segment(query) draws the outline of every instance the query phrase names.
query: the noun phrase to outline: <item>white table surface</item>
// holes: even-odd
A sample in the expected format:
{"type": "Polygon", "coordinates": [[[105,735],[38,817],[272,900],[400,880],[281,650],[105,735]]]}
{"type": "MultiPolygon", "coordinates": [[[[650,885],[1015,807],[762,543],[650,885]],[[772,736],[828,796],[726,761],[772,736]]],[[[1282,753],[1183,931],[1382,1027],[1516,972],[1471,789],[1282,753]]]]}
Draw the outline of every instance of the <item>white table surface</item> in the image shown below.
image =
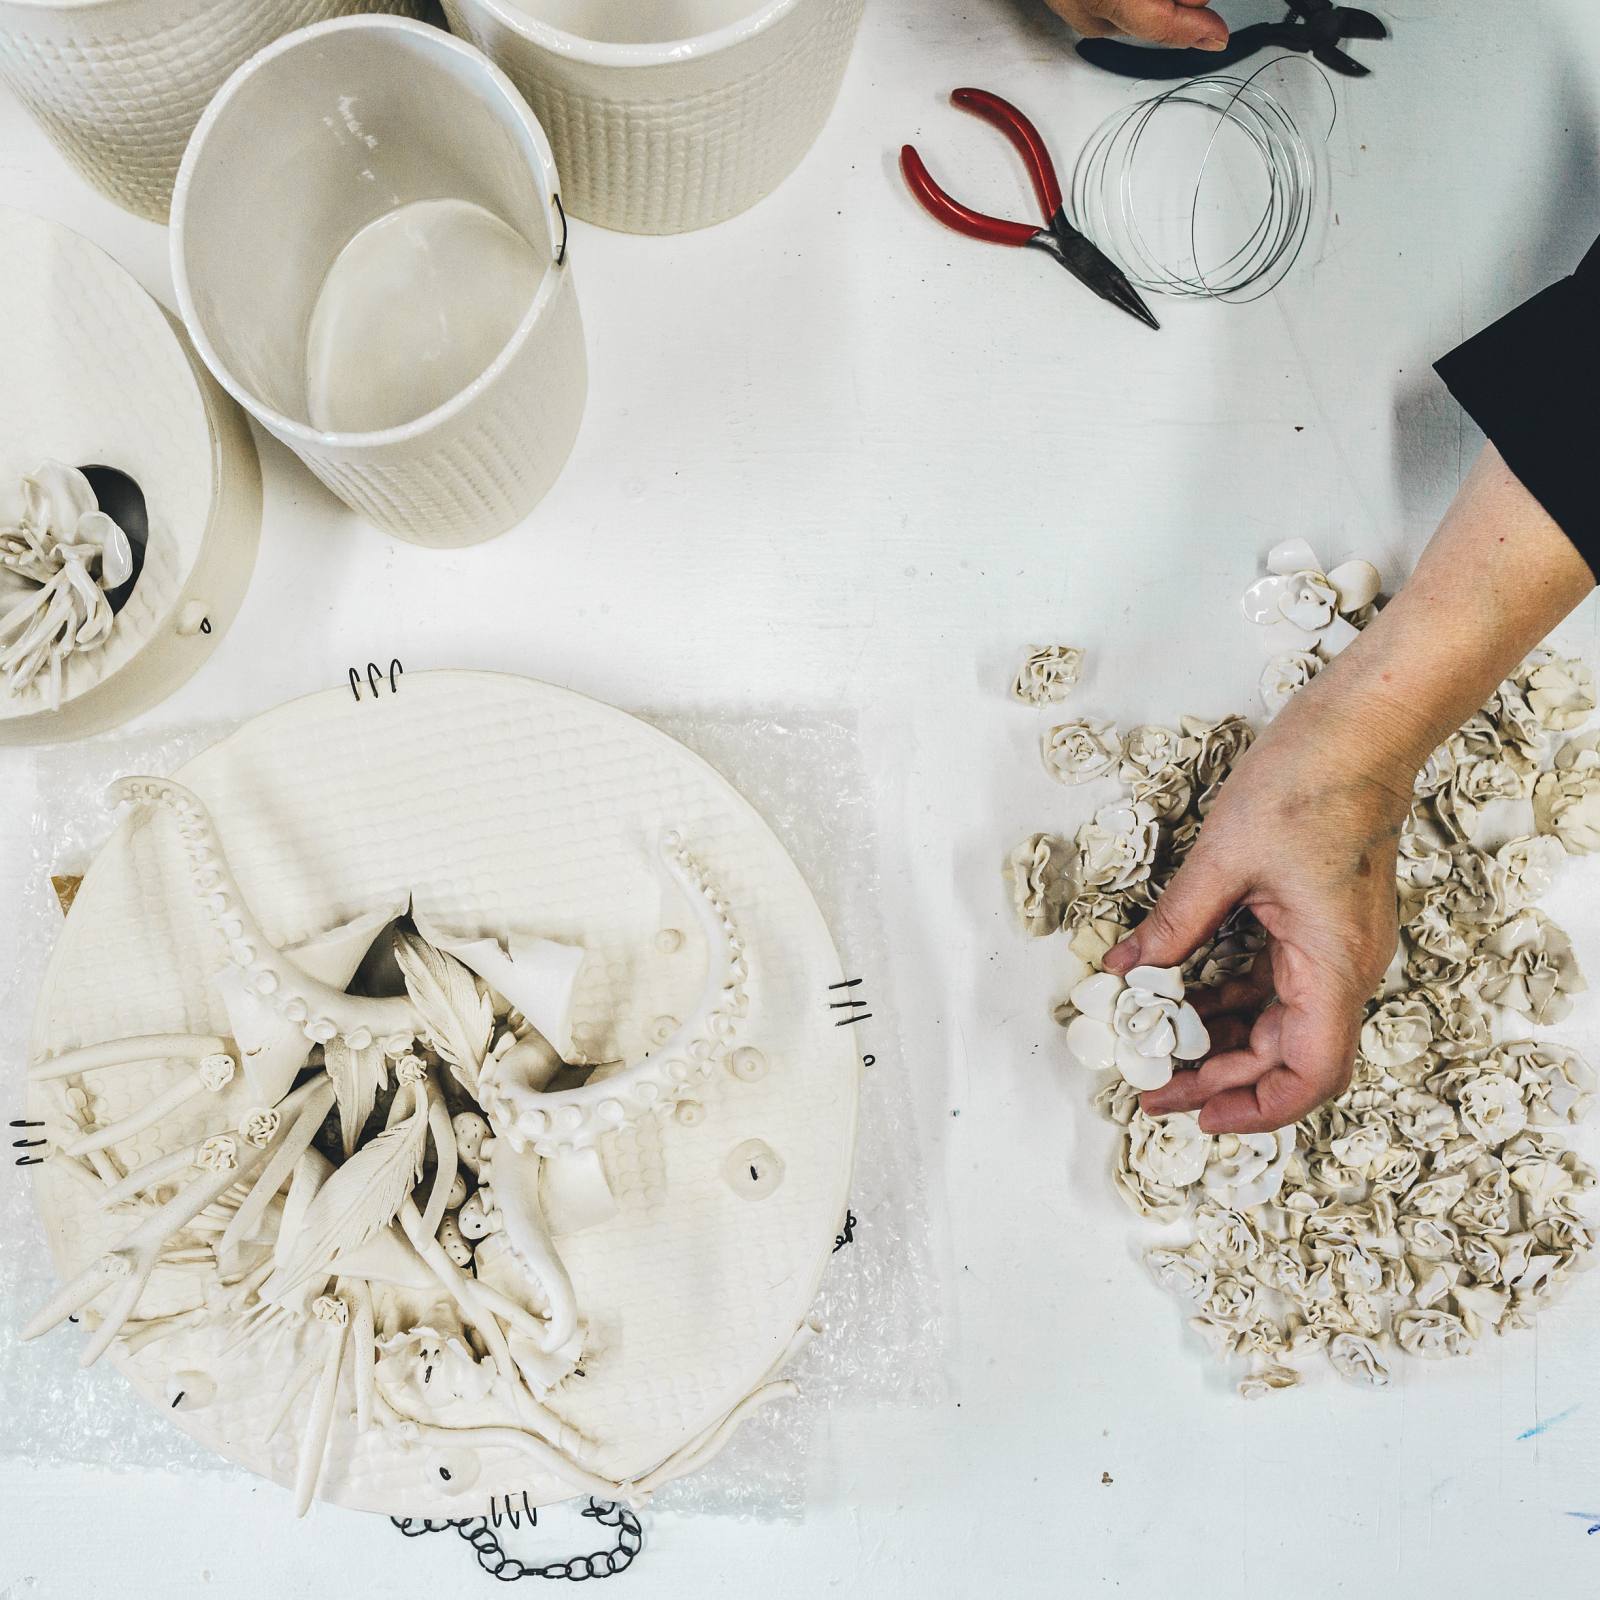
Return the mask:
{"type": "MultiPolygon", "coordinates": [[[[1533,1594],[1560,1600],[1600,1593],[1600,1502],[1600,1273],[1581,1283],[1530,1332],[1372,1395],[1328,1379],[1254,1406],[1239,1402],[1136,1262],[1141,1229],[1108,1188],[1108,1143],[1049,1021],[1053,950],[1024,946],[1011,929],[995,869],[1014,839],[1071,812],[1032,751],[1039,722],[1002,695],[1021,645],[1051,639],[1090,645],[1095,664],[1077,703],[1127,721],[1249,708],[1260,656],[1234,606],[1268,544],[1292,532],[1403,573],[1454,490],[1476,442],[1427,364],[1459,338],[1573,264],[1600,224],[1600,35],[1586,0],[1394,0],[1392,43],[1360,46],[1376,75],[1340,89],[1329,243],[1276,297],[1246,310],[1165,302],[1159,336],[1098,305],[1050,264],[943,234],[914,207],[893,170],[898,143],[914,136],[962,194],[1027,216],[1028,193],[1005,145],[942,100],[960,82],[993,87],[1032,109],[1058,152],[1071,152],[1126,91],[1081,67],[1034,0],[873,0],[837,111],[800,172],[749,215],[698,236],[641,240],[574,225],[572,242],[592,361],[588,416],[566,474],[526,526],[484,548],[440,555],[389,541],[357,522],[268,440],[266,536],[245,608],[208,667],[136,731],[246,717],[374,660],[523,671],[632,707],[857,710],[874,772],[897,1019],[912,1062],[947,1340],[950,1400],[935,1409],[837,1411],[817,1444],[803,1525],[659,1516],[626,1594],[775,1596],[1533,1594]]],[[[298,1526],[283,1492],[241,1479],[8,1467],[0,1477],[0,1597],[487,1593],[454,1539],[402,1542],[384,1520],[322,1509],[298,1526]]],[[[89,193],[10,100],[0,100],[0,200],[55,216],[101,241],[170,305],[164,233],[89,193]]],[[[0,753],[0,904],[16,905],[31,757],[0,753]]],[[[1594,877],[1577,868],[1556,905],[1600,977],[1594,877]]],[[[1567,632],[1594,659],[1595,612],[1586,606],[1567,632]]],[[[1589,1004],[1566,1032],[1594,1037],[1600,1003],[1589,1004]]],[[[0,920],[0,968],[17,932],[0,920]]]]}

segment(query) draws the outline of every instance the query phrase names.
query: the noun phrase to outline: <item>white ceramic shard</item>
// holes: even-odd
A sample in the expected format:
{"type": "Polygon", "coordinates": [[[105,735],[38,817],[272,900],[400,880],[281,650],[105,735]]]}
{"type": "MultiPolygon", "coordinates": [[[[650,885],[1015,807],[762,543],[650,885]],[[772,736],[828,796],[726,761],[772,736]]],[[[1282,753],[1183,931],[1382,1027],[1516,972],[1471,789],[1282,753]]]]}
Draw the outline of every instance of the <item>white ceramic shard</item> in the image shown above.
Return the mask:
{"type": "Polygon", "coordinates": [[[698,228],[729,218],[763,198],[798,164],[818,134],[834,102],[865,0],[670,0],[664,4],[618,6],[610,0],[444,0],[451,29],[472,40],[511,75],[549,133],[574,215],[622,231],[659,234],[698,228]]]}
{"type": "MultiPolygon", "coordinates": [[[[175,1425],[306,1496],[391,1512],[461,1515],[526,1489],[534,1503],[658,1482],[706,1458],[750,1406],[790,1391],[771,1371],[805,1324],[846,1200],[860,1064],[851,1030],[834,1029],[824,1001],[841,968],[808,890],[776,840],[738,795],[683,748],[635,720],[557,689],[487,674],[413,674],[396,696],[358,707],[342,689],[269,713],[191,763],[166,799],[146,793],[87,875],[52,960],[35,1023],[32,1060],[58,1059],[83,1044],[80,996],[92,986],[99,1025],[152,1037],[157,1018],[195,1040],[227,1030],[217,993],[195,978],[224,958],[295,981],[286,961],[355,927],[339,968],[322,967],[326,988],[399,904],[425,905],[431,927],[468,930],[514,952],[524,935],[584,954],[571,996],[573,1029],[605,1061],[647,1060],[660,1017],[693,1018],[716,962],[693,921],[675,954],[660,950],[659,840],[677,830],[692,847],[747,944],[751,992],[737,1026],[776,1068],[753,1077],[718,1069],[696,1083],[693,1118],[641,1111],[572,1156],[520,1154],[475,1114],[432,1115],[442,1067],[395,1048],[356,1156],[339,1165],[335,1085],[315,1071],[277,1109],[260,1105],[247,1075],[153,1127],[156,1162],[225,1133],[236,1165],[188,1186],[183,1205],[234,1209],[217,1251],[263,1285],[274,1266],[254,1240],[281,1238],[285,1250],[272,1295],[215,1332],[198,1315],[190,1266],[162,1266],[141,1234],[123,1277],[96,1263],[139,1219],[107,1213],[62,1158],[35,1171],[51,1249],[70,1286],[45,1311],[103,1295],[138,1306],[136,1325],[102,1334],[110,1359],[165,1412],[175,1369],[215,1375],[212,1403],[171,1412],[175,1425]],[[431,1329],[439,1350],[488,1354],[442,1376],[442,1410],[405,1426],[431,1329]],[[454,1491],[430,1468],[437,1450],[467,1451],[477,1477],[454,1491]],[[725,1172],[732,1154],[758,1143],[757,1180],[736,1191],[725,1172]],[[222,910],[196,899],[195,871],[217,870],[222,910]],[[408,1186],[424,1125],[423,1175],[386,1225],[396,1192],[408,1186]],[[376,1347],[404,1305],[411,1338],[376,1347]],[[444,1210],[431,1237],[422,1214],[437,1187],[444,1210]],[[483,1228],[472,1241],[459,1221],[471,1211],[483,1228]]],[[[97,1074],[95,1112],[111,1120],[162,1095],[188,1063],[156,1059],[97,1074]]],[[[44,1077],[29,1090],[41,1116],[73,1080],[44,1077]]]]}
{"type": "MultiPolygon", "coordinates": [[[[0,347],[5,350],[6,377],[0,396],[0,529],[12,522],[17,486],[45,462],[116,469],[138,484],[149,523],[148,540],[133,589],[96,648],[71,652],[62,660],[58,692],[48,673],[10,690],[0,681],[0,745],[74,739],[103,731],[159,702],[200,668],[234,618],[252,570],[260,525],[261,489],[255,450],[242,414],[199,365],[182,331],[132,277],[90,242],[50,221],[0,208],[0,347]]],[[[0,616],[8,612],[16,596],[0,585],[0,616]]]]}

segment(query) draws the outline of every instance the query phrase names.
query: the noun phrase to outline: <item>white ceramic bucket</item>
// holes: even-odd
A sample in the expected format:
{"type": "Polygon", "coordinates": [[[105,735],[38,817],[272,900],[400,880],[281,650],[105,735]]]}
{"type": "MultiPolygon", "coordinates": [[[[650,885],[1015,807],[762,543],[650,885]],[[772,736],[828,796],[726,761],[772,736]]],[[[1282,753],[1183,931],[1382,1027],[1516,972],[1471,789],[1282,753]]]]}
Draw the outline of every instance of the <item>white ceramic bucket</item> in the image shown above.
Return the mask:
{"type": "Polygon", "coordinates": [[[528,99],[552,141],[570,209],[576,215],[608,227],[636,233],[673,233],[716,223],[757,203],[789,174],[816,140],[837,95],[865,0],[539,0],[442,0],[453,31],[472,39],[505,69],[528,99]]]}
{"type": "Polygon", "coordinates": [[[326,23],[280,40],[234,74],[205,113],[186,154],[173,200],[172,261],[177,300],[198,350],[220,383],[345,502],[386,532],[418,544],[455,547],[491,537],[521,520],[555,482],[579,429],[586,389],[586,361],[554,162],[543,132],[510,82],[475,49],[438,29],[392,18],[362,17],[326,23]],[[510,251],[511,287],[476,276],[510,251]],[[430,231],[439,214],[470,229],[443,242],[430,231]]]}
{"type": "Polygon", "coordinates": [[[0,0],[0,76],[83,176],[120,205],[151,220],[166,221],[173,184],[188,137],[215,90],[247,58],[282,34],[333,17],[377,11],[417,16],[424,0],[129,0],[0,0]]]}

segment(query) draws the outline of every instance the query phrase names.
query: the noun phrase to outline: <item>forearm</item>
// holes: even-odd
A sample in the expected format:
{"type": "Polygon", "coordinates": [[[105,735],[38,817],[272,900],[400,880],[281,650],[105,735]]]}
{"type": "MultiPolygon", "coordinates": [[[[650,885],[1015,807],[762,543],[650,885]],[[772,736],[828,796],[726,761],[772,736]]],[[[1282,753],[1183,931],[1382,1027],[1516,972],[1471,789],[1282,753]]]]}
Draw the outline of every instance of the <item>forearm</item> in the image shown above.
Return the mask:
{"type": "Polygon", "coordinates": [[[1479,459],[1408,581],[1372,623],[1288,708],[1339,729],[1366,759],[1387,769],[1407,786],[1432,751],[1483,705],[1516,664],[1594,588],[1594,576],[1572,543],[1489,445],[1479,459]]]}

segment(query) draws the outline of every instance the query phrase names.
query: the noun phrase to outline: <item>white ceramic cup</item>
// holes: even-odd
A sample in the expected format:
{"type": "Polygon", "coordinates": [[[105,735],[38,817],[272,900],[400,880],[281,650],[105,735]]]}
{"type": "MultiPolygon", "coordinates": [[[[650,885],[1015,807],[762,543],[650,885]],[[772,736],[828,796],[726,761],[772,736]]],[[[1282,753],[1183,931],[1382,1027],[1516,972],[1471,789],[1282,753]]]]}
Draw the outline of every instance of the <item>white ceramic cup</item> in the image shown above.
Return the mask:
{"type": "Polygon", "coordinates": [[[720,222],[763,199],[797,165],[819,134],[836,98],[865,0],[561,0],[442,0],[452,30],[472,39],[506,70],[531,104],[551,139],[572,214],[608,227],[636,233],[673,233],[720,222]]]}
{"type": "Polygon", "coordinates": [[[424,0],[114,0],[0,0],[0,76],[85,179],[128,210],[165,222],[177,169],[191,132],[214,91],[247,58],[282,34],[336,16],[378,11],[417,16],[424,0]]]}
{"type": "Polygon", "coordinates": [[[538,123],[506,77],[470,46],[433,27],[390,18],[360,17],[326,23],[280,40],[235,73],[204,114],[182,164],[173,203],[172,262],[178,304],[201,356],[222,385],[345,502],[383,530],[416,544],[453,547],[489,538],[519,521],[554,484],[578,431],[586,392],[585,353],[552,154],[538,123]],[[425,238],[439,209],[466,217],[472,231],[416,257],[384,251],[425,238]],[[519,277],[513,293],[477,277],[510,246],[519,277]],[[431,279],[398,270],[395,260],[435,272],[431,279]]]}

